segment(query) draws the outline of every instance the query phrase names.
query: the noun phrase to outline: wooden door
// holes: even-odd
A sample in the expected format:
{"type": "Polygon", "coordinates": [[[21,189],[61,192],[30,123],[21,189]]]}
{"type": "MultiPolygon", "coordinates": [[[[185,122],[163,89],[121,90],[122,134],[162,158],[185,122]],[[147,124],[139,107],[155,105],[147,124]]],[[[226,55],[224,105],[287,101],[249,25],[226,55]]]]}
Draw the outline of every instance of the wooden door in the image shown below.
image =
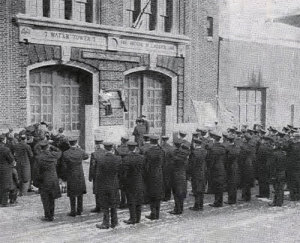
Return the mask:
{"type": "Polygon", "coordinates": [[[44,68],[42,69],[33,70],[30,74],[30,122],[31,124],[43,121],[53,124],[54,129],[58,130],[58,128],[63,127],[67,136],[74,136],[79,137],[80,135],[81,125],[79,121],[80,115],[80,107],[81,105],[79,91],[78,75],[68,70],[57,70],[54,68],[44,68]]]}

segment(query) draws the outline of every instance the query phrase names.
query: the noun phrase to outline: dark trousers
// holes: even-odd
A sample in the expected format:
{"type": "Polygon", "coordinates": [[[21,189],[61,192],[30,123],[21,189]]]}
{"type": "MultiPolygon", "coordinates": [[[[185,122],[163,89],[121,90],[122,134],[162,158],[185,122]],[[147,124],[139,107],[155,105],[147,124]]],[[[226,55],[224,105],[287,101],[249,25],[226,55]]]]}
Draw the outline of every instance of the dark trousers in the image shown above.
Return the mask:
{"type": "Polygon", "coordinates": [[[263,177],[259,177],[258,184],[259,182],[259,195],[267,198],[270,196],[270,189],[269,184],[267,178],[263,177]]]}
{"type": "Polygon", "coordinates": [[[130,220],[136,223],[139,223],[141,218],[141,205],[130,204],[129,206],[130,220]]]}
{"type": "Polygon", "coordinates": [[[179,196],[175,194],[174,195],[175,206],[174,211],[177,213],[181,213],[179,214],[183,213],[183,210],[184,198],[179,196]]]}
{"type": "Polygon", "coordinates": [[[235,184],[234,185],[228,184],[228,201],[229,205],[231,203],[233,203],[231,204],[236,203],[237,195],[237,188],[235,184]]]}
{"type": "Polygon", "coordinates": [[[203,202],[204,196],[202,192],[200,193],[194,193],[195,200],[194,207],[197,209],[203,209],[203,202]]]}
{"type": "Polygon", "coordinates": [[[10,190],[9,195],[10,203],[12,204],[16,202],[17,200],[18,190],[16,189],[12,190],[10,190]]]}
{"type": "Polygon", "coordinates": [[[251,186],[246,186],[242,188],[242,199],[246,201],[250,201],[251,199],[251,186]]]}
{"type": "Polygon", "coordinates": [[[165,183],[164,188],[165,195],[164,199],[165,201],[169,201],[171,198],[171,193],[172,189],[170,185],[170,183],[165,183]]]}
{"type": "Polygon", "coordinates": [[[95,194],[95,198],[96,206],[97,209],[100,209],[100,198],[99,194],[95,194]]]}
{"type": "Polygon", "coordinates": [[[294,172],[292,173],[291,171],[290,176],[290,199],[293,201],[299,201],[300,199],[300,172],[297,171],[296,173],[294,172]]]}
{"type": "Polygon", "coordinates": [[[54,216],[55,200],[52,194],[52,193],[45,191],[41,190],[40,194],[43,205],[44,210],[44,214],[46,218],[53,218],[54,216]]]}
{"type": "Polygon", "coordinates": [[[214,196],[215,194],[215,197],[214,204],[218,206],[223,206],[223,191],[219,190],[216,192],[215,192],[214,196]]]}
{"type": "Polygon", "coordinates": [[[273,183],[273,187],[275,192],[274,196],[273,203],[275,206],[281,206],[283,205],[284,197],[284,188],[285,184],[284,181],[277,181],[273,183]]]}
{"type": "Polygon", "coordinates": [[[70,197],[70,200],[71,212],[74,213],[76,212],[76,200],[77,202],[77,213],[82,213],[83,209],[83,195],[79,195],[81,196],[74,197],[70,197]]]}
{"type": "Polygon", "coordinates": [[[160,205],[161,201],[159,200],[152,200],[150,201],[150,205],[151,215],[150,213],[151,218],[155,219],[159,219],[160,211],[160,205]]]}
{"type": "Polygon", "coordinates": [[[121,194],[120,207],[125,207],[126,205],[126,193],[124,189],[119,190],[121,191],[121,194]]]}
{"type": "Polygon", "coordinates": [[[108,227],[111,226],[113,228],[118,225],[117,209],[115,208],[104,208],[103,211],[103,222],[102,224],[108,227]],[[110,222],[111,220],[111,224],[110,226],[110,222]]]}
{"type": "Polygon", "coordinates": [[[0,204],[4,206],[6,206],[8,204],[9,192],[8,190],[4,190],[0,191],[0,204]]]}

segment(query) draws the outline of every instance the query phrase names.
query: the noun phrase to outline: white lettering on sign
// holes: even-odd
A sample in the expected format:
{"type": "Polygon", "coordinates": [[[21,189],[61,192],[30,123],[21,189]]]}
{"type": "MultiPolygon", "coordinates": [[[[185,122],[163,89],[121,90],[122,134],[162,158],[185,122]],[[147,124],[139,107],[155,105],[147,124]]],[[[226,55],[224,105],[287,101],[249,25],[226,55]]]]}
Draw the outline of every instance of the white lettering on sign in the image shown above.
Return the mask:
{"type": "Polygon", "coordinates": [[[20,27],[20,41],[24,42],[25,41],[41,44],[55,44],[55,45],[68,43],[70,45],[76,47],[82,47],[100,49],[106,49],[106,37],[102,36],[96,36],[78,33],[67,32],[47,30],[34,29],[29,27],[20,27]]]}
{"type": "Polygon", "coordinates": [[[121,49],[125,51],[129,49],[133,51],[134,50],[137,52],[145,52],[149,53],[152,52],[156,52],[159,54],[176,55],[177,51],[177,46],[173,44],[165,43],[161,43],[146,41],[135,40],[121,39],[120,41],[120,45],[119,49],[121,49]]]}

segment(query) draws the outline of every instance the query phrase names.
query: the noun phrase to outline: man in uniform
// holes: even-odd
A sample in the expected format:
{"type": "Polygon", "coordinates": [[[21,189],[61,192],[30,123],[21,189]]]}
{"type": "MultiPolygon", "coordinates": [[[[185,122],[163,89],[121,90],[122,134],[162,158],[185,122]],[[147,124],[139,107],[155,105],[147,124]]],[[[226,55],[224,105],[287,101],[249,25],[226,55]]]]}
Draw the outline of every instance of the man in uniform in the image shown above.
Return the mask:
{"type": "Polygon", "coordinates": [[[139,147],[141,147],[143,144],[143,138],[144,134],[147,134],[146,128],[144,124],[142,119],[138,118],[137,120],[136,118],[136,125],[135,127],[132,135],[135,137],[135,142],[137,142],[139,147]]]}
{"type": "Polygon", "coordinates": [[[272,154],[273,150],[271,143],[272,139],[273,138],[267,136],[263,136],[259,145],[257,152],[257,171],[258,175],[259,191],[259,195],[256,195],[256,197],[261,198],[269,198],[270,194],[269,181],[269,176],[268,178],[269,173],[268,164],[268,160],[272,154]]]}
{"type": "Polygon", "coordinates": [[[183,207],[184,199],[186,198],[187,188],[186,168],[187,168],[190,145],[191,144],[183,143],[181,139],[177,139],[175,138],[173,142],[175,146],[175,148],[172,155],[173,160],[171,178],[172,192],[174,196],[175,205],[174,210],[173,210],[168,213],[177,215],[178,214],[182,214],[183,212],[183,207]]]}
{"type": "Polygon", "coordinates": [[[148,134],[144,134],[143,137],[144,142],[142,146],[140,148],[140,152],[141,154],[145,154],[145,153],[152,145],[150,143],[150,135],[148,134]]]}
{"type": "Polygon", "coordinates": [[[209,148],[208,153],[207,162],[211,172],[212,183],[212,187],[215,195],[215,199],[213,204],[210,204],[210,206],[215,207],[222,207],[223,205],[223,193],[224,189],[225,171],[224,164],[226,152],[225,147],[220,143],[221,137],[221,136],[211,132],[210,135],[214,141],[213,145],[209,148]]]}
{"type": "Polygon", "coordinates": [[[120,200],[119,196],[119,175],[121,167],[121,157],[114,154],[113,151],[113,144],[108,142],[104,142],[105,154],[99,153],[95,153],[94,156],[97,165],[96,178],[96,192],[99,196],[99,205],[103,213],[103,220],[102,224],[97,224],[96,227],[102,229],[114,228],[118,225],[117,208],[119,204],[120,200]],[[111,220],[109,219],[111,215],[111,220]]]}
{"type": "Polygon", "coordinates": [[[128,142],[129,153],[123,158],[122,165],[122,172],[125,189],[129,208],[130,216],[129,220],[123,221],[127,224],[131,224],[140,223],[141,215],[141,210],[144,199],[143,172],[144,174],[144,157],[136,152],[137,142],[128,142]]]}
{"type": "Polygon", "coordinates": [[[150,142],[151,146],[145,153],[145,178],[146,190],[147,196],[149,200],[151,212],[150,214],[145,217],[152,220],[158,220],[160,212],[160,205],[161,201],[164,197],[163,184],[163,172],[162,170],[164,157],[163,150],[158,146],[158,142],[159,138],[154,135],[150,137],[150,142]]]}
{"type": "Polygon", "coordinates": [[[269,204],[271,206],[282,206],[284,199],[284,189],[285,181],[286,159],[286,152],[282,150],[284,145],[283,142],[277,142],[271,157],[269,160],[270,172],[270,180],[273,186],[274,190],[274,196],[273,203],[269,204]]]}
{"type": "Polygon", "coordinates": [[[193,194],[195,199],[194,206],[189,208],[191,210],[196,211],[203,210],[203,203],[205,188],[205,180],[206,162],[207,150],[201,147],[202,142],[199,138],[195,139],[194,138],[193,149],[189,158],[189,162],[188,173],[191,177],[192,188],[193,194]]]}
{"type": "Polygon", "coordinates": [[[92,182],[93,182],[93,194],[95,194],[95,200],[96,204],[95,208],[90,211],[96,213],[97,213],[101,211],[99,204],[99,197],[97,193],[96,192],[96,176],[97,166],[95,158],[95,154],[104,154],[105,152],[105,151],[101,146],[103,142],[104,141],[100,139],[96,139],[95,142],[95,152],[94,152],[91,154],[89,172],[89,181],[92,182]]]}
{"type": "Polygon", "coordinates": [[[240,148],[234,142],[235,138],[232,134],[227,136],[228,143],[226,147],[225,146],[226,152],[225,163],[226,173],[228,192],[228,204],[236,204],[237,196],[238,176],[238,163],[240,148]]]}
{"type": "MultiPolygon", "coordinates": [[[[129,140],[129,138],[124,136],[122,136],[121,139],[121,144],[116,148],[115,153],[116,155],[121,156],[123,162],[124,157],[129,153],[129,149],[128,148],[127,143],[129,140]]],[[[121,200],[119,208],[122,209],[126,208],[127,207],[126,198],[126,194],[124,186],[123,179],[122,175],[120,175],[120,181],[119,179],[120,184],[121,200]]]]}
{"type": "Polygon", "coordinates": [[[36,157],[36,161],[34,170],[35,176],[34,185],[40,189],[40,194],[44,209],[44,216],[43,220],[48,221],[53,221],[54,217],[55,199],[61,197],[61,193],[59,185],[59,182],[56,170],[57,162],[61,155],[61,151],[57,148],[48,144],[48,141],[44,141],[40,143],[41,149],[40,153],[36,157]]]}
{"type": "Polygon", "coordinates": [[[20,142],[14,146],[15,154],[16,165],[20,182],[20,196],[28,194],[27,193],[31,180],[31,160],[33,160],[33,154],[31,148],[26,142],[26,135],[24,134],[20,136],[20,142]]]}
{"type": "Polygon", "coordinates": [[[85,151],[78,147],[76,138],[70,138],[69,141],[70,145],[70,149],[64,152],[62,156],[62,167],[67,180],[67,195],[70,199],[70,203],[71,211],[68,215],[74,217],[81,214],[83,210],[83,194],[86,194],[86,189],[85,178],[82,164],[83,160],[88,159],[88,155],[85,151]],[[76,209],[76,203],[77,205],[77,212],[76,209]]]}
{"type": "Polygon", "coordinates": [[[171,198],[172,187],[171,186],[171,180],[172,164],[173,160],[172,159],[172,152],[174,151],[174,147],[167,142],[169,139],[169,137],[167,136],[162,136],[162,140],[161,147],[164,152],[164,162],[163,169],[164,189],[164,195],[165,193],[164,201],[169,201],[171,198]]]}
{"type": "Polygon", "coordinates": [[[179,139],[181,139],[183,143],[188,141],[186,139],[187,133],[183,131],[179,131],[179,139]]]}
{"type": "Polygon", "coordinates": [[[14,164],[14,158],[9,148],[5,146],[5,142],[6,138],[4,134],[1,134],[0,137],[0,204],[3,208],[4,207],[8,206],[8,202],[9,192],[11,188],[11,186],[13,182],[12,172],[14,164]]]}

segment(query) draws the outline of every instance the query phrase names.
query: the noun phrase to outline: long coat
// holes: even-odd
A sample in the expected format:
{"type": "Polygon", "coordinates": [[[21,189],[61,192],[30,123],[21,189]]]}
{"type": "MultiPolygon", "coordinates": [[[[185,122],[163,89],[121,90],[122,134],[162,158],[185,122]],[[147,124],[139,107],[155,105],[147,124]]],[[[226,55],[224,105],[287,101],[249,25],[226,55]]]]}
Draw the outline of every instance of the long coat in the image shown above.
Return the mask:
{"type": "Polygon", "coordinates": [[[191,176],[192,190],[195,196],[196,195],[200,193],[204,193],[206,181],[205,180],[206,164],[207,150],[203,148],[198,148],[194,149],[189,157],[189,159],[188,174],[191,176]]]}
{"type": "Polygon", "coordinates": [[[226,169],[227,179],[227,183],[228,187],[235,188],[239,185],[240,180],[238,162],[240,150],[239,146],[235,144],[230,144],[226,146],[225,168],[226,169]]]}
{"type": "Polygon", "coordinates": [[[34,185],[40,189],[41,190],[52,194],[54,198],[58,198],[61,197],[61,193],[59,185],[59,182],[56,169],[58,159],[60,158],[62,153],[58,150],[54,151],[46,150],[47,151],[42,150],[38,156],[37,154],[36,161],[34,171],[35,176],[34,177],[34,185]]]}
{"type": "Polygon", "coordinates": [[[300,142],[295,142],[297,143],[290,143],[287,147],[286,149],[287,153],[287,162],[286,167],[287,177],[287,181],[290,187],[293,188],[297,187],[297,190],[300,190],[300,142]]]}
{"type": "Polygon", "coordinates": [[[143,181],[144,167],[144,157],[141,155],[136,153],[130,152],[128,155],[123,158],[122,167],[123,180],[126,193],[127,197],[127,201],[130,206],[130,204],[137,205],[141,205],[144,201],[144,185],[143,181]]]}
{"type": "Polygon", "coordinates": [[[175,148],[169,144],[167,143],[161,146],[161,147],[164,152],[164,156],[163,173],[164,185],[167,189],[168,188],[171,186],[171,177],[173,158],[173,152],[175,148]]]}
{"type": "Polygon", "coordinates": [[[33,159],[33,154],[31,148],[25,141],[22,141],[20,142],[14,146],[14,154],[16,162],[17,162],[16,165],[18,173],[19,179],[21,182],[25,183],[31,180],[31,163],[30,163],[33,159]]]}
{"type": "Polygon", "coordinates": [[[163,151],[159,146],[153,146],[147,150],[145,154],[145,182],[147,198],[149,198],[151,202],[152,201],[159,200],[163,199],[164,195],[163,184],[163,173],[162,169],[164,156],[163,151]]]}
{"type": "Polygon", "coordinates": [[[272,149],[271,145],[261,143],[258,148],[256,157],[257,165],[257,171],[258,179],[261,181],[268,181],[269,177],[269,172],[268,163],[267,163],[270,158],[270,157],[272,154],[272,149]]]}
{"type": "Polygon", "coordinates": [[[95,183],[97,167],[97,161],[95,159],[95,154],[105,154],[105,150],[101,148],[98,149],[98,150],[91,154],[90,160],[89,175],[89,181],[92,182],[93,182],[93,194],[96,194],[96,183],[95,183]]]}
{"type": "Polygon", "coordinates": [[[187,184],[186,173],[188,162],[188,153],[184,150],[180,148],[176,148],[173,152],[173,156],[172,154],[173,160],[171,176],[171,184],[173,193],[178,197],[183,198],[187,197],[186,196],[187,190],[187,184]]]}
{"type": "Polygon", "coordinates": [[[63,151],[62,161],[62,165],[67,181],[67,195],[70,197],[76,197],[86,193],[86,189],[85,178],[83,170],[82,161],[88,159],[89,155],[82,150],[82,149],[74,147],[71,147],[71,148],[64,152],[63,151]]]}
{"type": "Polygon", "coordinates": [[[96,193],[99,197],[99,203],[101,208],[116,208],[119,204],[120,200],[119,189],[119,179],[118,177],[120,173],[121,165],[121,157],[113,154],[109,152],[103,153],[105,154],[99,153],[95,153],[94,158],[97,164],[95,181],[96,193]]]}
{"type": "Polygon", "coordinates": [[[207,160],[208,166],[210,169],[210,173],[212,184],[212,188],[215,194],[223,191],[224,187],[225,177],[225,170],[224,165],[226,152],[225,148],[222,144],[218,143],[215,143],[209,148],[207,160]]]}
{"type": "Polygon", "coordinates": [[[0,143],[0,193],[6,191],[10,190],[13,184],[12,177],[13,162],[14,160],[13,156],[9,148],[5,146],[5,144],[4,143],[0,143]]]}
{"type": "Polygon", "coordinates": [[[140,148],[141,145],[142,146],[144,140],[143,139],[143,135],[147,133],[146,128],[144,125],[139,125],[135,126],[132,136],[133,135],[135,138],[135,142],[137,142],[140,148]]]}
{"type": "Polygon", "coordinates": [[[241,182],[240,186],[243,188],[244,187],[253,187],[254,185],[254,173],[253,160],[255,157],[255,152],[256,148],[251,144],[247,142],[243,142],[240,148],[239,164],[239,168],[241,177],[241,182]]]}
{"type": "Polygon", "coordinates": [[[286,157],[286,152],[280,149],[276,149],[271,155],[269,159],[270,178],[272,183],[279,182],[284,182],[286,177],[285,175],[287,162],[286,157]]]}

